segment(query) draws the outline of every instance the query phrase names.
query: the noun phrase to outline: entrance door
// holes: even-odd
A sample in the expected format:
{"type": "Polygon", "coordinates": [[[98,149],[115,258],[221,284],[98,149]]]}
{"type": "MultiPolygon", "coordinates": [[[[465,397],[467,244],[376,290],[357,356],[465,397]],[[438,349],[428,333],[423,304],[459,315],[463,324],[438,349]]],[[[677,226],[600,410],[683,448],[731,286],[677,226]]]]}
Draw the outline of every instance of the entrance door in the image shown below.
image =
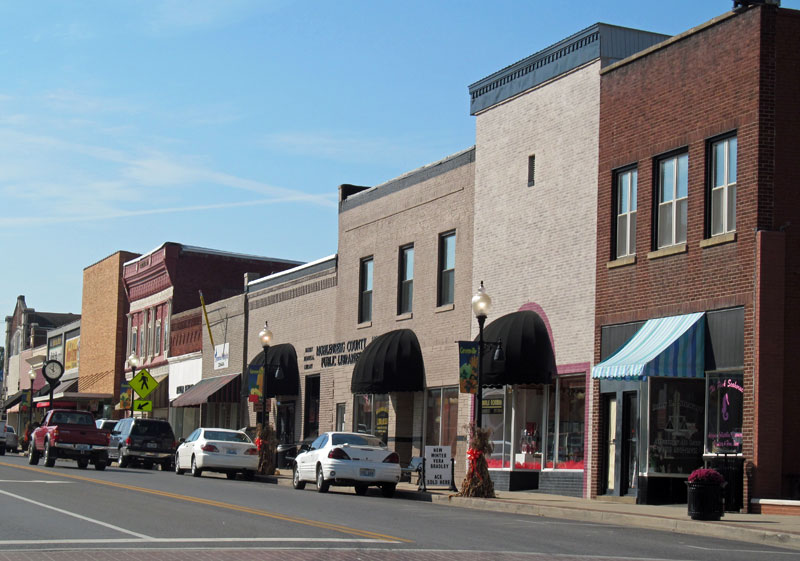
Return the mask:
{"type": "Polygon", "coordinates": [[[317,436],[319,431],[319,417],[320,395],[320,376],[306,376],[305,399],[303,437],[317,436]]]}
{"type": "Polygon", "coordinates": [[[279,444],[292,444],[296,441],[295,436],[295,401],[279,403],[277,407],[276,430],[279,444]]]}
{"type": "Polygon", "coordinates": [[[605,405],[606,433],[605,437],[606,443],[605,457],[606,475],[605,473],[606,492],[611,495],[616,488],[615,481],[616,459],[617,447],[616,449],[617,430],[617,401],[616,396],[611,395],[606,398],[605,405]]]}
{"type": "Polygon", "coordinates": [[[638,402],[637,392],[624,392],[623,397],[623,417],[622,421],[623,441],[623,447],[621,458],[620,474],[624,478],[620,487],[621,494],[635,495],[638,484],[638,402]]]}

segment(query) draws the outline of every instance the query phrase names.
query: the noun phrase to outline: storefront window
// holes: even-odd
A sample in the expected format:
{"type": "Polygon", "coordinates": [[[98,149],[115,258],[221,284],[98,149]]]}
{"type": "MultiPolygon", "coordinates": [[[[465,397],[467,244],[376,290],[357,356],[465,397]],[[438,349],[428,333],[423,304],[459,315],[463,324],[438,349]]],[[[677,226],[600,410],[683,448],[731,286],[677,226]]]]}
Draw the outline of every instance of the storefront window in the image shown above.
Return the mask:
{"type": "Polygon", "coordinates": [[[714,454],[738,454],[742,452],[742,434],[744,390],[743,383],[743,373],[707,373],[707,427],[705,445],[706,452],[714,454]]]}
{"type": "Polygon", "coordinates": [[[354,413],[354,431],[372,434],[379,437],[386,444],[388,440],[389,394],[355,394],[354,413]]]}
{"type": "Polygon", "coordinates": [[[543,416],[544,397],[547,386],[538,386],[526,388],[516,388],[514,392],[514,431],[512,440],[515,444],[514,455],[514,469],[541,469],[541,462],[543,446],[541,429],[543,416]]]}
{"type": "Polygon", "coordinates": [[[685,379],[649,378],[649,425],[648,472],[659,474],[687,474],[702,464],[704,415],[705,407],[705,379],[685,379]]]}
{"type": "Polygon", "coordinates": [[[505,426],[510,423],[510,410],[506,416],[506,393],[504,388],[485,388],[482,393],[482,428],[490,430],[490,439],[493,446],[493,450],[487,462],[489,468],[510,468],[511,443],[509,439],[510,435],[505,426]]]}
{"type": "Polygon", "coordinates": [[[585,383],[583,377],[579,377],[561,378],[558,385],[558,420],[557,453],[555,465],[556,469],[584,469],[585,383]]]}
{"type": "Polygon", "coordinates": [[[458,388],[453,386],[448,388],[439,388],[428,391],[426,423],[426,434],[425,445],[430,446],[451,446],[451,455],[455,458],[458,423],[458,388]]]}

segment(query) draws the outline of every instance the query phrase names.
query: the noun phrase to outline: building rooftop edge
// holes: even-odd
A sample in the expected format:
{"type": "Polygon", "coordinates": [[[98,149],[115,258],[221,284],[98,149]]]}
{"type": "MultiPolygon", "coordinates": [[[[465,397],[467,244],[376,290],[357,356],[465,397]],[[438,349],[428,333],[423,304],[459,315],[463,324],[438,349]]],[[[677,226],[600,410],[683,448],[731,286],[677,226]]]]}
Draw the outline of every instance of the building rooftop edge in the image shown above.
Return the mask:
{"type": "Polygon", "coordinates": [[[291,260],[231,252],[182,244],[178,242],[164,242],[159,246],[131,260],[124,263],[123,266],[135,263],[153,254],[169,245],[175,245],[179,247],[181,252],[198,253],[236,258],[263,261],[269,261],[288,264],[302,264],[302,261],[291,260]]]}
{"type": "Polygon", "coordinates": [[[275,284],[283,278],[295,275],[308,269],[311,269],[330,262],[335,264],[338,254],[333,254],[302,265],[263,277],[254,280],[247,283],[247,292],[254,290],[258,290],[262,288],[259,284],[268,285],[275,284]]]}

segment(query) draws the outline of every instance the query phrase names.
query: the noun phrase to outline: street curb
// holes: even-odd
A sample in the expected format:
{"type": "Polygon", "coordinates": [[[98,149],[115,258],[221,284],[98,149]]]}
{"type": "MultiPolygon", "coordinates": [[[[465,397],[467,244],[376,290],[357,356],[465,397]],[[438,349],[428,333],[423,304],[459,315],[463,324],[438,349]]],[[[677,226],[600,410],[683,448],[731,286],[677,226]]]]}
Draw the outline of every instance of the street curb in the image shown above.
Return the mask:
{"type": "MultiPolygon", "coordinates": [[[[463,497],[441,493],[435,493],[397,488],[395,495],[395,499],[412,500],[454,507],[531,516],[544,517],[670,532],[678,534],[697,535],[778,547],[800,550],[800,534],[773,531],[752,528],[734,522],[720,521],[698,521],[687,518],[683,520],[669,517],[642,513],[634,514],[576,507],[561,507],[519,502],[512,499],[487,499],[463,497]]],[[[292,486],[291,478],[280,474],[272,476],[256,476],[258,481],[285,486],[292,486]]]]}

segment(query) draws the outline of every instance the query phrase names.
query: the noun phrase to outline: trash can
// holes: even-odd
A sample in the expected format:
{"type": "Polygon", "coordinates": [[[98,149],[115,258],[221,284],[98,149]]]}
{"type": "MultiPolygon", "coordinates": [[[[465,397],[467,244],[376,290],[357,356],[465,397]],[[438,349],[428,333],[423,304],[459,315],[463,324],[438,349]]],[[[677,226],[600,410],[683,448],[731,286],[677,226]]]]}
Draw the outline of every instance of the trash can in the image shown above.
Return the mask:
{"type": "Polygon", "coordinates": [[[707,467],[717,470],[724,478],[727,483],[723,491],[724,505],[724,510],[728,512],[737,512],[741,510],[743,506],[743,491],[744,459],[742,456],[734,455],[717,455],[713,456],[705,456],[707,467]]]}
{"type": "Polygon", "coordinates": [[[283,468],[290,467],[292,462],[296,456],[296,444],[278,444],[276,451],[276,468],[283,468]]]}

